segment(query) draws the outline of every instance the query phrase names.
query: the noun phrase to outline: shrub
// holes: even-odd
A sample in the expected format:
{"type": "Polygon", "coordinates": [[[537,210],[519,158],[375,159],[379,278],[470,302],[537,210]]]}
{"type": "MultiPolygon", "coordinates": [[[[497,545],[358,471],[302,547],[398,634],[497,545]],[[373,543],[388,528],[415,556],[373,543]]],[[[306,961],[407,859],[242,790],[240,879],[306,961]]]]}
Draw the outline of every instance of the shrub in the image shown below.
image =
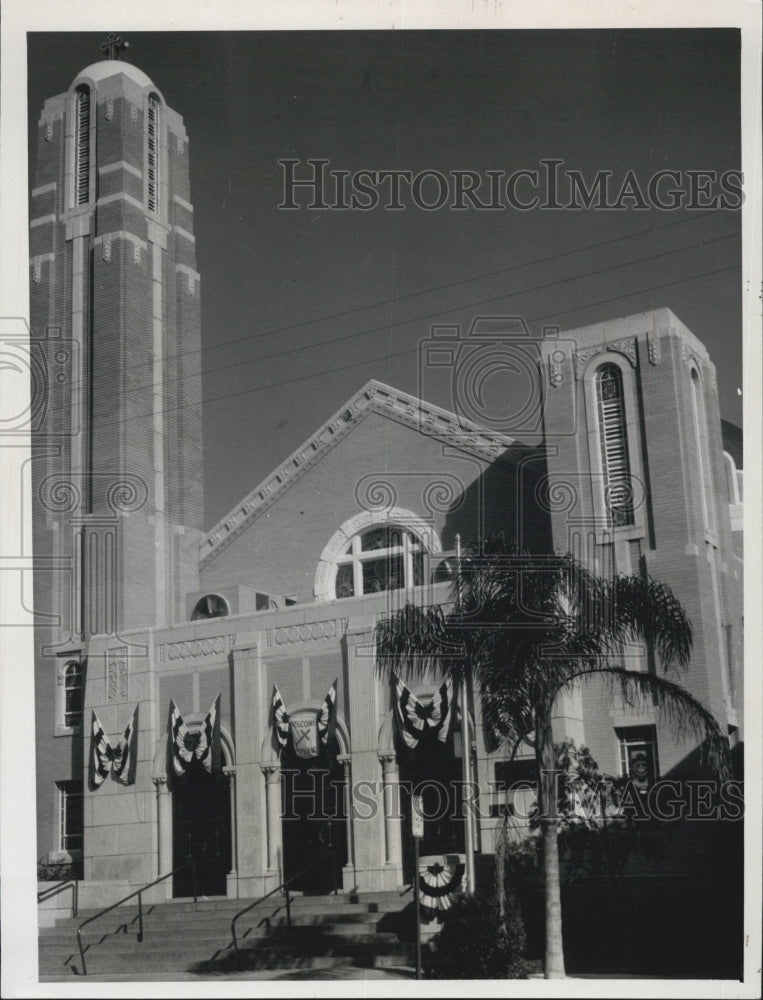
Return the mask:
{"type": "Polygon", "coordinates": [[[527,978],[528,966],[524,958],[525,948],[525,933],[518,905],[512,894],[507,898],[505,923],[501,922],[498,905],[495,897],[473,896],[460,896],[443,919],[443,927],[433,940],[424,947],[422,959],[424,977],[432,979],[472,979],[527,978]]]}

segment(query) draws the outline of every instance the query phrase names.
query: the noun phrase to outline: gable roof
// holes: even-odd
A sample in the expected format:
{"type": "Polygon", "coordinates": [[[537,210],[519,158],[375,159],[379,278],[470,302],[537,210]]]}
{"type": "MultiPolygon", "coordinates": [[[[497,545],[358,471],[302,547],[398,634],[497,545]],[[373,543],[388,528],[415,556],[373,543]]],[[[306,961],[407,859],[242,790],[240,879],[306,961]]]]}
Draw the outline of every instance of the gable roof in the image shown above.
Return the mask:
{"type": "Polygon", "coordinates": [[[436,440],[487,461],[494,461],[516,442],[513,438],[484,428],[447,410],[425,402],[414,396],[372,379],[327,421],[279,467],[257,486],[204,536],[200,544],[200,566],[205,565],[266,510],[303,475],[365,418],[374,413],[387,417],[436,440]]]}

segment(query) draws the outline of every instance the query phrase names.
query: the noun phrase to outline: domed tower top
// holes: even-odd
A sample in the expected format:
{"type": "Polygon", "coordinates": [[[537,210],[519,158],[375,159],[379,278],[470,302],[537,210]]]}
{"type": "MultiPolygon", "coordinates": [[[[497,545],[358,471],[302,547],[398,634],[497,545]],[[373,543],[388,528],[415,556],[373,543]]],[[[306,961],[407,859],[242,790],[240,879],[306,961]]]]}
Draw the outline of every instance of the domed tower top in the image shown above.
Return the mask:
{"type": "Polygon", "coordinates": [[[78,73],[69,89],[74,89],[82,80],[88,80],[98,84],[110,77],[121,74],[132,80],[140,86],[156,89],[151,79],[141,70],[132,64],[117,60],[102,60],[88,66],[78,73]]]}

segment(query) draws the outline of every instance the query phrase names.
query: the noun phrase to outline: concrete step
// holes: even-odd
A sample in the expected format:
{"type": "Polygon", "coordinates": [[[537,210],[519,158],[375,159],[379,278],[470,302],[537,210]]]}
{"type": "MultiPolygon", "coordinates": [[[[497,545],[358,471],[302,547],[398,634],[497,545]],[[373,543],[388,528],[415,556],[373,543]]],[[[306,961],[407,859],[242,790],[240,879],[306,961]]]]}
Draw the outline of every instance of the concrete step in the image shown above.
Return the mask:
{"type": "MultiPolygon", "coordinates": [[[[412,961],[410,945],[401,942],[396,932],[397,916],[408,902],[397,893],[377,893],[360,896],[292,897],[292,925],[287,925],[285,904],[281,896],[269,910],[265,904],[242,917],[238,925],[243,970],[262,970],[327,968],[336,963],[360,967],[408,965],[412,961]]],[[[230,919],[247,904],[246,899],[152,904],[144,908],[144,941],[137,942],[137,906],[120,907],[84,929],[82,934],[88,973],[105,975],[135,972],[177,972],[222,974],[238,969],[230,932],[230,919]]],[[[75,931],[92,911],[40,931],[40,974],[64,979],[82,972],[75,931]]]]}
{"type": "MultiPolygon", "coordinates": [[[[396,965],[410,964],[413,949],[396,941],[376,941],[367,936],[356,939],[336,937],[310,941],[262,941],[255,947],[245,946],[240,949],[242,969],[303,967],[315,961],[330,959],[346,964],[358,964],[365,967],[375,964],[396,965]]],[[[226,972],[239,968],[232,948],[218,948],[205,954],[202,949],[190,947],[177,949],[168,947],[148,952],[134,950],[128,954],[114,953],[108,949],[88,950],[85,955],[88,973],[130,972],[138,969],[143,973],[154,971],[167,971],[226,972]]],[[[40,974],[81,974],[80,954],[72,952],[64,957],[42,955],[40,963],[40,974]]]]}
{"type": "MultiPolygon", "coordinates": [[[[120,932],[112,935],[88,936],[82,935],[82,945],[87,949],[107,948],[113,952],[127,953],[137,950],[142,954],[157,951],[174,950],[179,939],[193,940],[188,947],[197,951],[213,950],[222,944],[233,944],[228,926],[218,929],[206,928],[193,935],[169,935],[165,933],[149,934],[144,927],[144,938],[142,942],[137,941],[137,928],[126,934],[120,932]]],[[[323,940],[326,936],[370,939],[375,940],[397,939],[397,935],[389,931],[378,931],[376,923],[368,921],[352,922],[333,922],[302,924],[292,923],[290,928],[286,923],[276,926],[266,927],[240,928],[238,934],[239,940],[246,943],[263,940],[277,941],[285,938],[296,941],[314,938],[323,940]]],[[[45,955],[64,956],[78,949],[76,936],[69,935],[47,940],[44,945],[45,955]]]]}

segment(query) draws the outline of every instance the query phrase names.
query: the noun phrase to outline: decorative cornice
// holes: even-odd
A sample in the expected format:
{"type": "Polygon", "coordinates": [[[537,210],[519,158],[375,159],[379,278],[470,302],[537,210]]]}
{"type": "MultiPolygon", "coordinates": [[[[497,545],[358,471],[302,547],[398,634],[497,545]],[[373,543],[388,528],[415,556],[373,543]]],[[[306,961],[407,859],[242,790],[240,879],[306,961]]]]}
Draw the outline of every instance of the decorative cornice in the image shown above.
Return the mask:
{"type": "Polygon", "coordinates": [[[233,648],[236,638],[235,633],[226,635],[205,637],[157,645],[157,651],[160,662],[170,662],[190,658],[208,657],[225,655],[233,648]]]}
{"type": "Polygon", "coordinates": [[[271,647],[320,640],[337,637],[342,638],[347,630],[348,618],[342,617],[336,619],[283,626],[276,628],[270,628],[265,630],[267,645],[271,647]]]}
{"type": "Polygon", "coordinates": [[[200,565],[204,565],[264,512],[297,480],[316,464],[363,420],[373,413],[384,416],[450,446],[490,462],[495,461],[516,442],[509,436],[488,430],[473,422],[372,379],[278,468],[245,497],[243,501],[205,535],[200,545],[200,565]]]}

